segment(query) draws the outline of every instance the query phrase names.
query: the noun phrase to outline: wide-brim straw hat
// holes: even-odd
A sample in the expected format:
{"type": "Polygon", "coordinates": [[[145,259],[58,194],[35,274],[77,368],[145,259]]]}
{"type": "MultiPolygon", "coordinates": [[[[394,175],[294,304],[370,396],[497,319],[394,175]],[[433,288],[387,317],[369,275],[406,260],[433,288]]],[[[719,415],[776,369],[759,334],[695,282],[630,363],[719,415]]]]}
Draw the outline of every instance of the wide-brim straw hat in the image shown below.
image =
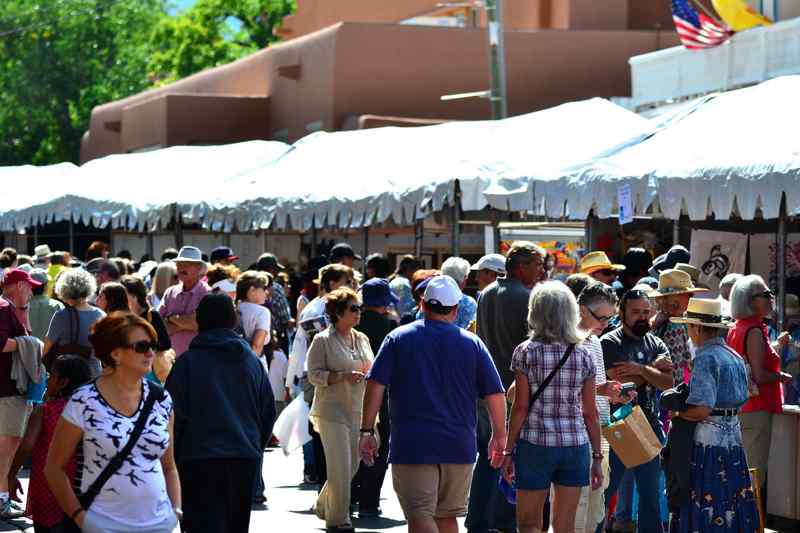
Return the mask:
{"type": "Polygon", "coordinates": [[[650,296],[655,298],[683,294],[692,294],[700,292],[707,292],[708,289],[697,287],[693,285],[690,274],[682,270],[672,269],[661,271],[659,278],[659,282],[658,287],[651,292],[650,296]]]}
{"type": "Polygon", "coordinates": [[[625,265],[612,263],[605,252],[599,251],[587,253],[582,259],[580,265],[579,272],[585,274],[590,274],[599,270],[607,269],[612,270],[621,271],[626,269],[625,265]]]}
{"type": "Polygon", "coordinates": [[[691,298],[686,312],[683,317],[670,318],[671,323],[697,325],[722,329],[727,329],[733,326],[733,321],[729,320],[724,314],[721,301],[716,299],[691,298]]]}
{"type": "Polygon", "coordinates": [[[689,274],[693,283],[698,283],[701,272],[698,268],[690,264],[686,263],[677,263],[674,268],[685,272],[689,274]]]}

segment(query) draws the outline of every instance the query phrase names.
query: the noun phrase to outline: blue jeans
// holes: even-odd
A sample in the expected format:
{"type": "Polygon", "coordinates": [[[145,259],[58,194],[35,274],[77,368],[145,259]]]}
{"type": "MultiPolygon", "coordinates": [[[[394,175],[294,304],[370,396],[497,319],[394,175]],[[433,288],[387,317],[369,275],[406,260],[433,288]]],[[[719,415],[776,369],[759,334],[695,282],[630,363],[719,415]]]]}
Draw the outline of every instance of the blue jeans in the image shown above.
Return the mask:
{"type": "Polygon", "coordinates": [[[491,529],[498,529],[506,531],[516,531],[516,507],[508,503],[498,486],[500,471],[491,467],[488,456],[488,445],[491,435],[491,428],[487,408],[479,403],[477,415],[477,437],[478,459],[475,465],[470,491],[467,516],[465,524],[468,531],[473,532],[481,532],[491,529]]]}
{"type": "Polygon", "coordinates": [[[619,521],[632,521],[633,517],[633,493],[635,484],[634,477],[632,470],[626,470],[621,481],[617,494],[617,503],[614,518],[619,521]]]}
{"type": "MultiPolygon", "coordinates": [[[[638,515],[637,532],[642,533],[663,533],[663,526],[661,520],[659,487],[660,457],[656,456],[652,461],[630,469],[634,476],[639,498],[638,503],[638,515]]],[[[606,502],[606,510],[608,508],[611,498],[620,486],[623,476],[628,470],[612,450],[610,454],[610,482],[605,494],[606,502]]]]}

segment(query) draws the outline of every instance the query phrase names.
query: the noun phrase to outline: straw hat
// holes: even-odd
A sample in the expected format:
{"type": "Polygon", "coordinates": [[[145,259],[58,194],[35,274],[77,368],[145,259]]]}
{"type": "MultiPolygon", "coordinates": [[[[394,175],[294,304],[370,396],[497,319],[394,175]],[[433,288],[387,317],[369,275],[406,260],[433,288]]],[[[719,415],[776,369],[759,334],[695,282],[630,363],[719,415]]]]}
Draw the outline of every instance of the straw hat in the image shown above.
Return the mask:
{"type": "Polygon", "coordinates": [[[584,274],[590,274],[596,271],[607,269],[620,271],[625,270],[626,266],[619,264],[612,264],[606,253],[601,251],[595,251],[587,254],[582,258],[579,271],[584,274]]]}
{"type": "Polygon", "coordinates": [[[709,290],[707,289],[696,287],[692,284],[692,280],[690,274],[682,270],[672,269],[661,271],[659,278],[658,288],[653,291],[650,296],[655,298],[680,294],[693,294],[699,292],[705,292],[709,290]]]}
{"type": "Polygon", "coordinates": [[[669,319],[673,323],[699,325],[709,327],[724,329],[731,328],[734,323],[723,316],[722,303],[716,299],[691,298],[686,312],[683,317],[673,318],[669,319]]]}
{"type": "Polygon", "coordinates": [[[686,263],[677,263],[674,268],[685,272],[689,274],[693,283],[698,283],[701,272],[699,269],[690,264],[686,263]]]}

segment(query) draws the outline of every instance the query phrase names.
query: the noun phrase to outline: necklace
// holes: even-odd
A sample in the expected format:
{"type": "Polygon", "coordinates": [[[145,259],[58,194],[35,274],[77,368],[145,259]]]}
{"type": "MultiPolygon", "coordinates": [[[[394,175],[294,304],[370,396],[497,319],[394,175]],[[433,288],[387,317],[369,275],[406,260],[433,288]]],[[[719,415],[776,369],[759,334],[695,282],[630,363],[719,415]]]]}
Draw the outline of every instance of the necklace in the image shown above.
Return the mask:
{"type": "Polygon", "coordinates": [[[342,343],[348,350],[355,359],[356,352],[356,346],[354,334],[351,329],[349,337],[349,343],[344,336],[337,331],[337,335],[342,343]]]}

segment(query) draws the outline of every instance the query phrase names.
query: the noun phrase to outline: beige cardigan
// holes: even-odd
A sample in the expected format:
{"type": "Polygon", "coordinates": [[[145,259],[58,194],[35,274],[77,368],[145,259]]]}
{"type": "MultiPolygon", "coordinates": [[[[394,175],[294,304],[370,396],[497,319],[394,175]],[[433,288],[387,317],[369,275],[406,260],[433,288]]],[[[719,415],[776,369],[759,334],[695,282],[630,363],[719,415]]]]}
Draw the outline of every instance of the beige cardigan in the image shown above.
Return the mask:
{"type": "Polygon", "coordinates": [[[329,385],[329,377],[332,372],[361,371],[366,373],[372,365],[373,355],[368,337],[362,333],[353,329],[355,341],[355,356],[351,352],[332,325],[315,336],[309,349],[307,359],[309,380],[315,387],[315,395],[309,416],[349,425],[360,418],[366,386],[365,382],[353,385],[345,380],[329,385]]]}

